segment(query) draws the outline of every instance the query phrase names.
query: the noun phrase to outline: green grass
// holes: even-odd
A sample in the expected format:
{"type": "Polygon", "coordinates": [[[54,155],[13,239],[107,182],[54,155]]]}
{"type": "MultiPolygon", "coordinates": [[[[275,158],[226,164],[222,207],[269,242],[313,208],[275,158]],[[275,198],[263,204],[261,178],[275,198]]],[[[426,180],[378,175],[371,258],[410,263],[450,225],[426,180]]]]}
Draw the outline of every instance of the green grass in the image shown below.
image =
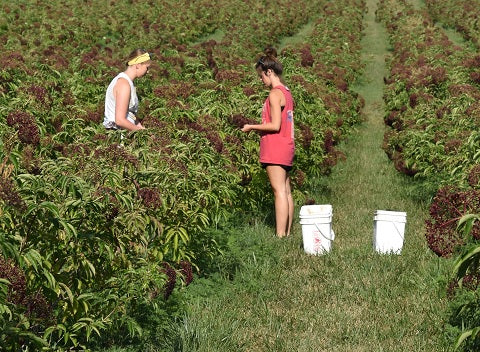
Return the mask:
{"type": "Polygon", "coordinates": [[[193,43],[193,45],[197,45],[208,41],[210,40],[214,40],[217,42],[221,42],[223,39],[225,35],[224,31],[220,30],[221,29],[216,29],[214,32],[209,34],[205,36],[200,38],[193,43]]]}
{"type": "Polygon", "coordinates": [[[311,20],[303,26],[295,35],[288,37],[283,38],[281,42],[279,43],[278,44],[278,52],[281,52],[286,46],[295,44],[302,43],[304,42],[304,38],[310,36],[313,31],[315,27],[315,24],[313,20],[311,20]]]}
{"type": "Polygon", "coordinates": [[[375,1],[368,1],[369,11],[365,19],[364,58],[366,65],[365,74],[356,88],[366,101],[365,111],[366,120],[341,148],[348,158],[336,166],[332,174],[316,181],[313,193],[318,203],[333,204],[334,213],[332,225],[336,235],[332,251],[323,256],[308,256],[302,250],[301,227],[296,220],[293,237],[282,240],[270,236],[270,228],[261,225],[236,228],[236,241],[230,242],[240,266],[232,281],[218,279],[213,286],[206,280],[198,280],[189,290],[192,298],[188,314],[181,324],[179,349],[185,351],[449,351],[450,346],[443,333],[443,326],[446,315],[445,286],[452,262],[438,258],[427,248],[424,238],[424,224],[428,208],[428,197],[414,181],[397,173],[381,148],[384,130],[382,93],[385,71],[384,58],[388,51],[386,35],[382,26],[374,21],[375,1]],[[404,247],[401,255],[381,255],[374,252],[372,245],[374,211],[387,209],[408,212],[404,247]]]}

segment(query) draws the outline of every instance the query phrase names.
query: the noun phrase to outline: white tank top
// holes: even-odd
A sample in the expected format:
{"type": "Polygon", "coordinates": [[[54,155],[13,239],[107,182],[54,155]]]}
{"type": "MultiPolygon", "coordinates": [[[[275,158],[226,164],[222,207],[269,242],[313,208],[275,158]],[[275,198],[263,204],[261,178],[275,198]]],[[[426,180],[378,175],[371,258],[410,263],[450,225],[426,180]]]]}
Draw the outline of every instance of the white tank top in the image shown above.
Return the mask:
{"type": "Polygon", "coordinates": [[[107,128],[112,128],[116,129],[120,128],[115,124],[115,98],[113,93],[113,89],[119,78],[125,78],[128,82],[130,86],[131,91],[129,104],[127,112],[126,117],[132,124],[137,124],[136,117],[135,117],[138,111],[138,99],[135,88],[132,80],[128,76],[128,75],[123,72],[120,73],[112,80],[107,89],[105,99],[105,113],[103,125],[107,128]]]}

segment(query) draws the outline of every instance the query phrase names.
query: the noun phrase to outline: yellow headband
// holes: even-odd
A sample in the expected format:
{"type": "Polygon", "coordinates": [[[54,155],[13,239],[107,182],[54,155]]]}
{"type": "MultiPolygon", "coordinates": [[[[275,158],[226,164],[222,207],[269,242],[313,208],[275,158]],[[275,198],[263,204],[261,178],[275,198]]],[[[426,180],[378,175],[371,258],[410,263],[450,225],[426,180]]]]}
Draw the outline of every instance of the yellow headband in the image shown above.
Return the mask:
{"type": "Polygon", "coordinates": [[[127,62],[128,66],[130,66],[148,61],[151,59],[150,55],[147,51],[147,53],[142,54],[127,62]]]}

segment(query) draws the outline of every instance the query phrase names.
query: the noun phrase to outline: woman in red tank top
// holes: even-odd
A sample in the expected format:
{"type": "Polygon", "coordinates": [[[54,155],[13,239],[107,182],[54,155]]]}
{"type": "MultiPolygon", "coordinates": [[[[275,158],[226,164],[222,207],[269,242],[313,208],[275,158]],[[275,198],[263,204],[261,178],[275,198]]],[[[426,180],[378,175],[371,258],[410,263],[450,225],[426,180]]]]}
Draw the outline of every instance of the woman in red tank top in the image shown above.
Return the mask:
{"type": "Polygon", "coordinates": [[[247,124],[243,126],[242,131],[247,132],[254,130],[259,132],[261,136],[260,147],[260,162],[266,170],[274,195],[275,203],[276,233],[278,237],[289,236],[293,220],[294,206],[291,191],[289,172],[292,167],[294,155],[294,127],[293,118],[294,102],[290,91],[283,83],[281,78],[283,67],[276,57],[276,50],[272,48],[267,48],[264,55],[259,59],[256,65],[257,72],[263,83],[270,88],[270,93],[263,106],[261,124],[247,124]]]}

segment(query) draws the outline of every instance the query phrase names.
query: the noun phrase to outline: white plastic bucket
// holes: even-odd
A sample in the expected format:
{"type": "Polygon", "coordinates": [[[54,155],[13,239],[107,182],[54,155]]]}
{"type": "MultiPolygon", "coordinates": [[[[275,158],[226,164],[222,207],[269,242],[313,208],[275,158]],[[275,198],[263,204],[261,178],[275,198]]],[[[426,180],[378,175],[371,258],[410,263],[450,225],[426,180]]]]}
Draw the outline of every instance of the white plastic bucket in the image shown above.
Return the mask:
{"type": "Polygon", "coordinates": [[[311,254],[315,255],[319,254],[323,254],[330,251],[332,246],[332,242],[334,239],[334,233],[331,227],[332,215],[332,205],[306,205],[301,208],[299,216],[300,216],[300,223],[302,226],[302,233],[304,250],[307,254],[311,254]]]}
{"type": "Polygon", "coordinates": [[[379,253],[386,254],[391,253],[396,254],[400,254],[404,243],[404,235],[406,220],[406,212],[387,211],[383,210],[376,210],[374,217],[374,224],[373,245],[375,250],[379,253]]]}

